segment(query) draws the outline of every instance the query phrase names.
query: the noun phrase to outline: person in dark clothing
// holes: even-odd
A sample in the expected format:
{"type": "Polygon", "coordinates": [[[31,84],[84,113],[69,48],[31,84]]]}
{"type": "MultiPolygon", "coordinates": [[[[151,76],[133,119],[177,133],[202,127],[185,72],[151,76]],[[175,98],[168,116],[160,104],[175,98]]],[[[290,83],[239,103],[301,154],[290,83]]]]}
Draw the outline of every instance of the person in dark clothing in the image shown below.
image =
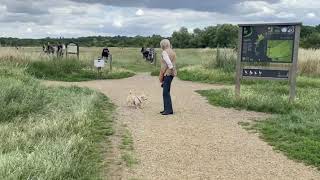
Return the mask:
{"type": "Polygon", "coordinates": [[[102,55],[101,56],[104,60],[108,60],[110,53],[109,49],[106,47],[102,50],[102,55]]]}
{"type": "Polygon", "coordinates": [[[58,57],[62,57],[63,55],[63,47],[61,43],[60,42],[57,46],[57,55],[58,57]]]}

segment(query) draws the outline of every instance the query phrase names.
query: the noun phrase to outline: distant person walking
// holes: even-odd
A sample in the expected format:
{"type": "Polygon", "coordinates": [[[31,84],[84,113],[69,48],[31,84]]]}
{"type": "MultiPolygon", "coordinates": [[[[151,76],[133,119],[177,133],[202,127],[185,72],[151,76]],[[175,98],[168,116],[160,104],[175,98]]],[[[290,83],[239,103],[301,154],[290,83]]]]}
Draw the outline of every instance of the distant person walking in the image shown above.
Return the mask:
{"type": "Polygon", "coordinates": [[[102,52],[101,56],[103,60],[108,60],[110,53],[109,49],[106,47],[102,50],[102,52]]]}
{"type": "Polygon", "coordinates": [[[176,66],[176,53],[172,50],[170,42],[168,39],[163,39],[160,43],[161,48],[163,51],[162,50],[161,67],[159,77],[160,82],[163,89],[163,98],[164,110],[160,112],[163,115],[169,115],[173,114],[172,102],[170,93],[171,85],[173,78],[177,75],[176,66]]]}

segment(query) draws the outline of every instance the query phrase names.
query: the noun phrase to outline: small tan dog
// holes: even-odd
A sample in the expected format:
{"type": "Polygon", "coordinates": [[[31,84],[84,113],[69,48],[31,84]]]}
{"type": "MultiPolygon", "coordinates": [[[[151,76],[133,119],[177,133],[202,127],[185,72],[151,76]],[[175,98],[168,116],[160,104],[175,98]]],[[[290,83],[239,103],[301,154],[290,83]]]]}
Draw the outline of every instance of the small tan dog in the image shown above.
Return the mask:
{"type": "Polygon", "coordinates": [[[130,92],[127,98],[127,105],[131,107],[135,107],[136,109],[138,108],[142,109],[143,102],[147,100],[147,98],[145,94],[141,94],[140,96],[137,95],[131,91],[130,92]]]}

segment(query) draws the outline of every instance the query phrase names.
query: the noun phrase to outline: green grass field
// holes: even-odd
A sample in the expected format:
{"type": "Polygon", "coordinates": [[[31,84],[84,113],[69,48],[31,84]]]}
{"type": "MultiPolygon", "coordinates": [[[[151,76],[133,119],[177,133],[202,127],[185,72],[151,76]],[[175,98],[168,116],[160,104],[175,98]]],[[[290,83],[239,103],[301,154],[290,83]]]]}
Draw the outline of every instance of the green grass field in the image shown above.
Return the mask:
{"type": "Polygon", "coordinates": [[[292,58],[293,46],[293,40],[268,40],[267,45],[268,47],[267,56],[273,60],[275,62],[291,62],[292,58]]]}
{"type": "Polygon", "coordinates": [[[112,126],[113,122],[112,115],[114,107],[105,96],[92,90],[84,88],[72,87],[46,87],[26,73],[22,68],[10,68],[0,67],[0,149],[1,153],[0,160],[0,179],[46,179],[50,180],[63,179],[102,179],[104,167],[103,160],[104,160],[103,153],[106,148],[107,136],[112,135],[113,131],[112,126]]]}

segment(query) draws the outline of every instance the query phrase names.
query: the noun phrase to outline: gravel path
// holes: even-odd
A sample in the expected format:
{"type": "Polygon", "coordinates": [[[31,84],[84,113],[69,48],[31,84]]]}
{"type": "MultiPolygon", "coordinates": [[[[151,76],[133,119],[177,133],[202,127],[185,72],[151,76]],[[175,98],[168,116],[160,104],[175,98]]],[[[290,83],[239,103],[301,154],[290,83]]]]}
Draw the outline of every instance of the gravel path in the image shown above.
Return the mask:
{"type": "Polygon", "coordinates": [[[315,169],[290,160],[280,153],[275,152],[269,145],[260,139],[257,134],[250,133],[241,127],[237,122],[245,122],[254,119],[266,117],[266,114],[222,108],[209,105],[206,100],[194,91],[201,89],[221,88],[223,86],[187,82],[174,79],[172,87],[172,93],[175,115],[162,117],[159,113],[162,106],[161,89],[156,77],[152,77],[146,74],[140,74],[131,78],[119,80],[96,81],[84,82],[74,84],[96,89],[106,94],[117,106],[118,121],[127,125],[133,136],[135,152],[139,163],[132,168],[123,170],[121,179],[129,179],[133,178],[150,180],[155,179],[159,180],[178,179],[297,179],[320,179],[320,173],[315,169]],[[133,88],[137,92],[143,92],[150,98],[142,111],[126,107],[126,97],[133,88]]]}

